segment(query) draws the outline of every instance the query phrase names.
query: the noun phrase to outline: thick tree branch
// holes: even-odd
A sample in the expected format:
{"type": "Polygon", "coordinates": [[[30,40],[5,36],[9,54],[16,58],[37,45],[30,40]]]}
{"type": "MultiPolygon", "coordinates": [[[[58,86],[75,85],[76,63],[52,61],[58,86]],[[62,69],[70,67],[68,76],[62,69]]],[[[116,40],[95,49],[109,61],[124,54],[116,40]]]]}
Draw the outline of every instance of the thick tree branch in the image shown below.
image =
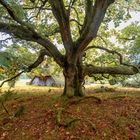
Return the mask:
{"type": "MultiPolygon", "coordinates": [[[[63,60],[62,62],[63,57],[59,51],[54,44],[49,41],[49,39],[45,38],[43,38],[40,34],[36,32],[34,28],[28,23],[24,21],[18,15],[19,14],[14,11],[14,10],[6,1],[2,0],[0,2],[0,4],[4,6],[9,14],[12,18],[13,20],[20,24],[21,25],[9,24],[0,22],[0,30],[1,32],[5,32],[9,34],[13,34],[18,37],[22,39],[24,39],[28,41],[32,41],[36,42],[40,44],[47,49],[48,53],[49,51],[52,56],[53,56],[57,63],[61,66],[63,65],[63,60]]],[[[43,2],[42,6],[44,6],[48,0],[43,0],[45,1],[41,1],[43,2]]]]}
{"type": "Polygon", "coordinates": [[[45,55],[50,56],[51,58],[51,54],[50,53],[45,50],[47,49],[42,49],[40,52],[40,53],[37,59],[34,63],[29,66],[28,65],[27,71],[29,72],[33,69],[39,66],[44,60],[45,55]]]}
{"type": "Polygon", "coordinates": [[[60,32],[64,46],[66,50],[66,52],[70,52],[70,51],[72,44],[73,41],[72,40],[70,29],[69,14],[65,7],[63,0],[50,0],[49,2],[52,8],[52,11],[55,17],[58,22],[60,28],[60,32]]]}
{"type": "Polygon", "coordinates": [[[44,47],[46,48],[46,49],[58,64],[62,67],[64,66],[64,57],[63,56],[55,46],[53,43],[52,43],[47,39],[40,37],[42,38],[40,38],[37,40],[35,41],[44,47]]]}
{"type": "Polygon", "coordinates": [[[77,40],[76,45],[77,47],[78,45],[78,51],[83,51],[85,47],[89,44],[92,39],[96,37],[97,33],[105,15],[106,11],[110,4],[111,4],[116,0],[96,0],[94,5],[93,7],[93,2],[90,0],[86,0],[87,4],[85,5],[87,5],[85,18],[84,25],[82,29],[81,35],[79,39],[77,40]]]}
{"type": "Polygon", "coordinates": [[[32,31],[31,31],[26,28],[19,25],[6,23],[0,22],[0,32],[4,32],[11,35],[14,35],[22,39],[24,39],[28,41],[31,41],[33,39],[33,35],[32,31]]]}
{"type": "Polygon", "coordinates": [[[83,26],[81,31],[82,35],[81,33],[81,39],[82,37],[87,31],[92,20],[93,16],[93,7],[94,9],[93,5],[93,1],[89,0],[86,0],[85,3],[86,7],[85,8],[85,17],[83,26]]]}
{"type": "Polygon", "coordinates": [[[90,47],[86,48],[86,50],[94,48],[96,49],[100,49],[105,51],[114,55],[115,54],[119,57],[119,61],[121,65],[124,65],[122,66],[106,67],[101,67],[90,65],[88,65],[84,66],[84,75],[87,75],[92,76],[94,74],[112,74],[110,75],[114,74],[127,75],[133,75],[137,73],[139,73],[139,68],[136,66],[124,63],[123,61],[123,57],[119,52],[112,50],[110,50],[106,48],[99,46],[88,46],[90,47]]]}
{"type": "Polygon", "coordinates": [[[85,65],[84,71],[84,75],[92,76],[94,74],[109,74],[113,75],[111,74],[115,75],[113,74],[120,75],[133,75],[139,72],[140,71],[138,71],[135,69],[131,67],[123,66],[109,67],[99,67],[91,65],[87,65],[86,67],[85,65]]]}
{"type": "Polygon", "coordinates": [[[22,39],[29,41],[31,41],[36,42],[44,47],[53,57],[60,66],[64,65],[63,64],[63,59],[64,59],[62,55],[53,43],[52,43],[48,40],[50,39],[44,38],[38,33],[34,31],[32,31],[25,27],[19,25],[4,23],[0,22],[0,32],[4,32],[11,35],[14,35],[19,38],[22,39]]]}
{"type": "Polygon", "coordinates": [[[18,14],[20,14],[16,12],[18,11],[14,11],[16,10],[12,7],[11,7],[9,3],[4,0],[1,0],[0,3],[7,11],[11,18],[19,24],[27,28],[31,31],[34,32],[34,30],[29,23],[28,23],[24,21],[23,20],[22,18],[24,17],[20,17],[18,14]]]}

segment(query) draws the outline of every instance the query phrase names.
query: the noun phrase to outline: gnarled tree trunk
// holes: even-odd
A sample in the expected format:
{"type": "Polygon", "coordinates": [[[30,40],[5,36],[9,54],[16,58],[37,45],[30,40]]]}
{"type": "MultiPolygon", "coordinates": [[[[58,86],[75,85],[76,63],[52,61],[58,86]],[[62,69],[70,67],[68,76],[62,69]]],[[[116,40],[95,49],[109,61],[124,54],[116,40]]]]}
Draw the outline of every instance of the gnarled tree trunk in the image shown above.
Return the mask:
{"type": "Polygon", "coordinates": [[[83,96],[84,94],[84,78],[82,70],[80,66],[79,65],[75,65],[71,64],[65,67],[63,72],[65,80],[65,84],[64,91],[63,95],[68,97],[79,96],[83,96]]]}

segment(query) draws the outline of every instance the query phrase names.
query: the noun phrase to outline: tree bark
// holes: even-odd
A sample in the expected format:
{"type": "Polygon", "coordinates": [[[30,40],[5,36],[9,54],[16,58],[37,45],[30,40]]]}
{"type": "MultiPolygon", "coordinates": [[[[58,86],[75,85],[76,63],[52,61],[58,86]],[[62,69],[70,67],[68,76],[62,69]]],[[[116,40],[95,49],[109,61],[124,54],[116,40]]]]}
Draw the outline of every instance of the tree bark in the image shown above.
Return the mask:
{"type": "Polygon", "coordinates": [[[94,74],[109,74],[113,75],[111,74],[120,75],[133,75],[139,72],[139,70],[131,66],[132,67],[128,66],[130,67],[126,66],[121,66],[107,67],[101,67],[90,65],[88,65],[84,67],[84,74],[90,76],[92,76],[94,74]]]}
{"type": "MultiPolygon", "coordinates": [[[[3,32],[13,36],[13,35],[23,40],[36,42],[42,46],[46,49],[46,53],[53,58],[59,66],[63,68],[63,71],[65,79],[65,84],[64,91],[63,95],[70,97],[75,96],[84,96],[84,86],[83,88],[84,80],[84,76],[88,75],[91,76],[94,74],[109,74],[113,75],[115,74],[128,75],[132,75],[138,73],[139,69],[137,67],[123,63],[121,54],[115,51],[110,50],[99,46],[92,46],[92,48],[100,49],[112,54],[117,54],[119,57],[120,65],[124,66],[106,67],[101,67],[89,65],[84,66],[82,62],[82,58],[87,47],[89,49],[88,45],[97,35],[100,26],[104,18],[106,11],[110,5],[116,1],[114,0],[85,0],[85,13],[83,17],[84,21],[80,31],[80,36],[73,39],[73,35],[71,31],[73,29],[70,25],[70,21],[72,17],[70,13],[71,13],[70,9],[76,0],[70,1],[69,8],[64,0],[44,0],[46,1],[41,0],[43,4],[39,9],[39,13],[42,7],[42,6],[49,7],[44,5],[48,2],[50,4],[53,15],[56,20],[58,25],[59,25],[59,29],[62,41],[66,52],[63,56],[60,51],[55,44],[53,44],[48,36],[48,33],[46,37],[44,33],[49,30],[47,29],[48,25],[45,27],[43,33],[41,33],[42,29],[39,22],[37,28],[32,21],[36,22],[36,19],[28,20],[31,19],[28,14],[24,14],[25,18],[20,17],[19,13],[14,10],[14,6],[12,6],[12,3],[7,3],[6,0],[0,0],[0,5],[7,11],[8,17],[4,22],[0,22],[0,32],[3,32]]],[[[33,64],[29,66],[28,71],[36,67],[43,61],[44,51],[39,57],[33,64]]],[[[42,16],[41,21],[46,20],[46,17],[51,13],[46,11],[46,16],[42,16]]],[[[23,73],[23,72],[19,73],[12,78],[5,81],[9,81],[23,73]]],[[[79,11],[75,10],[77,6],[73,6],[75,12],[78,16],[78,12],[79,11]]],[[[40,5],[40,3],[35,6],[35,8],[40,5]]],[[[18,3],[22,8],[22,4],[18,3]]],[[[4,18],[2,14],[1,19],[4,18]]],[[[1,85],[2,85],[6,82],[4,81],[1,85]]],[[[58,36],[52,36],[55,38],[58,36]]],[[[53,32],[55,33],[56,28],[53,32]]],[[[82,8],[84,6],[84,2],[83,4],[82,8]]],[[[28,5],[31,6],[33,5],[28,5]]],[[[27,8],[25,11],[26,12],[27,8]]]]}
{"type": "Polygon", "coordinates": [[[81,67],[80,67],[77,65],[71,65],[73,64],[66,66],[65,67],[63,72],[65,80],[65,85],[63,95],[68,97],[79,96],[84,96],[84,77],[82,73],[83,73],[81,67]]]}

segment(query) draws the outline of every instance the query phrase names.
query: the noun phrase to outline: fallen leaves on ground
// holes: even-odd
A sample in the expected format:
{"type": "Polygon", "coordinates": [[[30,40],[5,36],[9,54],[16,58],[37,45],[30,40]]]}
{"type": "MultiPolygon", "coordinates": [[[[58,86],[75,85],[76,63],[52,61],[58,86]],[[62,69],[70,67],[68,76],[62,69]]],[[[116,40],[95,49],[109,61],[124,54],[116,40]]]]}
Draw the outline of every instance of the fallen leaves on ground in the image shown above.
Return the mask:
{"type": "MultiPolygon", "coordinates": [[[[38,96],[32,95],[28,95],[28,97],[20,96],[20,98],[8,101],[6,105],[9,110],[11,114],[17,110],[20,106],[24,106],[25,110],[23,114],[16,118],[9,119],[6,113],[0,107],[0,140],[135,140],[140,138],[140,96],[135,97],[131,97],[127,96],[122,98],[117,98],[111,99],[103,98],[102,93],[98,93],[98,97],[102,97],[102,103],[97,102],[91,98],[89,98],[80,102],[76,103],[76,100],[71,99],[69,100],[58,96],[61,94],[55,95],[57,94],[50,94],[52,95],[45,94],[38,96]],[[63,108],[64,108],[64,112],[63,110],[60,118],[62,123],[70,121],[70,119],[74,119],[78,118],[79,120],[74,122],[68,127],[58,126],[56,122],[56,111],[63,108]]],[[[108,94],[114,94],[113,92],[108,94]]]]}

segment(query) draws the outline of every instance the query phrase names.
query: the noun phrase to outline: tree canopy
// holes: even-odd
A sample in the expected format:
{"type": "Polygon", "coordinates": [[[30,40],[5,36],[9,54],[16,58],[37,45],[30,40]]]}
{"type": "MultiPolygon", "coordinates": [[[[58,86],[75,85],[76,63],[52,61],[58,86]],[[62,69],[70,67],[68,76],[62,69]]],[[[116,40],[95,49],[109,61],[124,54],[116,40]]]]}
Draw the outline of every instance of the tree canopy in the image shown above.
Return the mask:
{"type": "MultiPolygon", "coordinates": [[[[126,21],[131,18],[131,12],[135,11],[139,11],[140,7],[140,3],[138,1],[126,0],[52,0],[15,0],[0,0],[0,32],[10,35],[10,41],[14,42],[20,46],[19,48],[23,48],[28,50],[37,50],[39,53],[30,53],[24,58],[19,54],[24,54],[19,51],[16,57],[24,59],[25,61],[26,67],[21,60],[22,66],[19,68],[25,72],[28,72],[37,67],[43,62],[46,55],[53,58],[56,63],[63,69],[63,73],[65,78],[65,82],[64,95],[70,96],[82,96],[84,92],[84,79],[85,75],[92,76],[99,74],[120,75],[131,75],[135,74],[139,72],[139,67],[138,63],[130,63],[129,59],[124,59],[121,53],[119,45],[121,44],[127,47],[131,46],[131,42],[126,46],[126,41],[119,41],[122,37],[124,40],[127,36],[127,41],[134,38],[133,45],[137,47],[138,39],[137,34],[135,34],[135,30],[139,32],[137,28],[133,29],[133,25],[123,30],[121,35],[114,31],[111,32],[108,25],[112,22],[116,28],[121,22],[126,21]],[[118,36],[115,38],[120,42],[117,45],[112,43],[110,40],[114,33],[118,36]],[[38,59],[37,56],[35,62],[29,60],[36,54],[38,54],[38,59]],[[32,46],[24,48],[24,42],[27,42],[32,46]],[[91,61],[87,60],[89,56],[92,56],[93,60],[89,58],[91,61]],[[100,63],[101,61],[105,63],[108,62],[111,64],[106,64],[100,63]],[[27,62],[33,62],[30,64],[27,62]],[[91,64],[88,62],[92,62],[91,64]]],[[[132,53],[132,49],[127,49],[131,50],[132,53]]],[[[12,59],[12,55],[10,58],[12,59]]],[[[133,55],[129,56],[132,57],[133,55]]]]}

